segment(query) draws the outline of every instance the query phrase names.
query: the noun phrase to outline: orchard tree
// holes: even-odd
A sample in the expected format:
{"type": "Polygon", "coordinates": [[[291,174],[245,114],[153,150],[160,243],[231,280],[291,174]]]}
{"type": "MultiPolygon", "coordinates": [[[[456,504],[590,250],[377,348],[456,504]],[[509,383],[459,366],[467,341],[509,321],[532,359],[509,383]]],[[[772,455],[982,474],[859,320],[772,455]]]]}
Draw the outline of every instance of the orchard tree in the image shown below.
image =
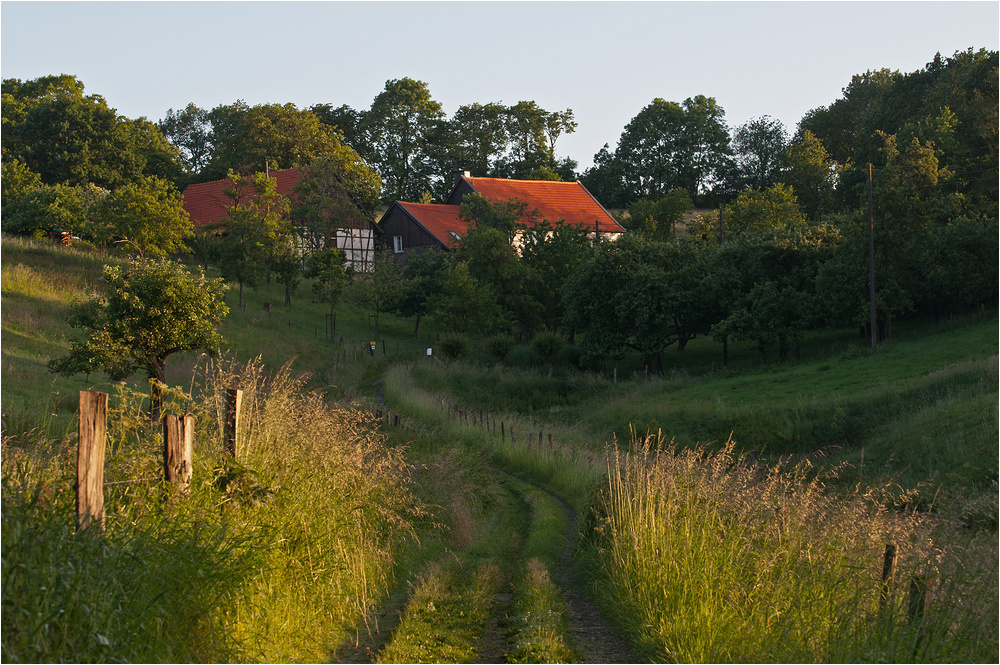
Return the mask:
{"type": "Polygon", "coordinates": [[[69,324],[85,331],[85,338],[73,342],[68,356],[49,362],[50,370],[68,376],[80,373],[106,372],[113,381],[121,381],[142,370],[153,384],[151,416],[158,420],[160,409],[158,385],[164,383],[166,363],[172,354],[201,349],[214,354],[223,340],[215,328],[229,312],[223,301],[225,285],[222,279],[206,279],[203,273],[195,276],[178,263],[164,259],[134,261],[122,266],[106,266],[104,270],[105,292],[77,308],[69,324]]]}
{"type": "Polygon", "coordinates": [[[402,293],[395,310],[402,316],[415,316],[414,337],[418,337],[421,318],[430,313],[430,301],[433,294],[440,290],[443,272],[447,269],[444,253],[432,251],[422,252],[407,252],[406,261],[403,269],[402,293]]]}
{"type": "Polygon", "coordinates": [[[778,183],[765,189],[742,192],[733,203],[723,207],[725,231],[725,237],[751,232],[784,227],[799,227],[805,225],[805,216],[799,207],[794,193],[790,187],[778,183]]]}
{"type": "Polygon", "coordinates": [[[536,209],[530,208],[527,202],[516,197],[502,200],[492,200],[478,193],[474,193],[465,196],[460,206],[460,218],[474,225],[487,227],[498,230],[506,239],[508,245],[513,245],[516,235],[540,221],[540,214],[536,209]]]}
{"type": "Polygon", "coordinates": [[[357,274],[348,294],[351,300],[375,317],[374,338],[379,340],[380,330],[380,318],[382,314],[395,308],[403,292],[402,268],[388,251],[376,251],[371,263],[371,269],[357,274]]]}
{"type": "Polygon", "coordinates": [[[310,254],[306,260],[306,264],[309,275],[312,279],[312,291],[316,302],[328,304],[330,308],[329,316],[334,316],[335,308],[350,278],[345,266],[345,259],[342,253],[335,248],[326,248],[310,254]]]}
{"type": "Polygon", "coordinates": [[[628,210],[629,214],[624,223],[625,228],[630,231],[641,233],[651,238],[667,239],[673,236],[676,224],[680,221],[684,214],[690,211],[693,207],[690,196],[685,189],[675,189],[659,200],[640,199],[632,204],[628,210]]]}
{"type": "Polygon", "coordinates": [[[496,294],[490,285],[481,283],[470,274],[469,267],[465,262],[452,261],[441,274],[440,288],[430,296],[428,303],[437,321],[449,330],[460,332],[486,335],[507,331],[511,323],[510,317],[501,307],[497,301],[496,294]]]}
{"type": "Polygon", "coordinates": [[[294,189],[295,195],[291,203],[290,214],[295,223],[304,246],[313,252],[325,248],[339,228],[364,228],[372,221],[369,211],[378,204],[381,184],[378,174],[370,169],[352,148],[338,145],[333,151],[319,156],[312,163],[301,168],[301,176],[294,189]]]}
{"type": "Polygon", "coordinates": [[[4,160],[0,166],[1,171],[0,176],[0,188],[2,188],[2,196],[0,196],[0,206],[6,207],[10,203],[16,201],[32,190],[42,186],[41,177],[32,171],[19,159],[4,160]]]}
{"type": "Polygon", "coordinates": [[[37,230],[60,229],[81,233],[87,217],[82,187],[62,185],[47,186],[41,185],[31,189],[4,205],[2,217],[2,228],[4,232],[18,234],[29,235],[37,230]]]}
{"type": "Polygon", "coordinates": [[[616,242],[597,244],[590,255],[567,280],[564,289],[567,328],[583,335],[583,350],[587,358],[622,357],[630,350],[639,354],[648,373],[662,374],[662,352],[672,344],[684,345],[696,335],[707,332],[712,321],[714,303],[705,296],[705,283],[708,275],[707,246],[696,241],[654,241],[638,235],[627,234],[616,242]]]}
{"type": "Polygon", "coordinates": [[[287,217],[289,206],[288,199],[276,192],[276,179],[268,177],[265,173],[256,173],[252,178],[240,176],[230,170],[229,178],[233,186],[224,190],[233,203],[229,208],[226,233],[222,236],[219,249],[219,268],[225,278],[239,283],[239,306],[243,307],[243,285],[254,288],[272,271],[275,252],[281,254],[292,233],[287,217]]]}
{"type": "Polygon", "coordinates": [[[520,249],[521,263],[530,269],[538,278],[532,281],[536,289],[533,297],[541,306],[542,326],[553,330],[561,325],[564,313],[562,298],[563,288],[566,280],[591,251],[591,241],[588,230],[581,226],[569,225],[560,220],[554,224],[544,221],[524,231],[520,249]]]}

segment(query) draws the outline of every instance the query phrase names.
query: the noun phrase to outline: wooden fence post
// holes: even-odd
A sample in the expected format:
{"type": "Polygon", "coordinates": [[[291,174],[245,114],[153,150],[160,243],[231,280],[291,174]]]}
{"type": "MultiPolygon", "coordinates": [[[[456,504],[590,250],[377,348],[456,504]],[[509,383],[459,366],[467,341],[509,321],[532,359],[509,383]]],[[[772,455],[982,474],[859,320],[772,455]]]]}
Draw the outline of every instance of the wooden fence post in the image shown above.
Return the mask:
{"type": "Polygon", "coordinates": [[[179,483],[182,489],[189,487],[193,472],[193,454],[194,416],[186,415],[180,418],[174,415],[166,415],[163,422],[164,430],[164,479],[170,483],[179,483]]]}
{"type": "Polygon", "coordinates": [[[76,486],[77,502],[78,531],[83,531],[96,522],[98,530],[103,529],[105,513],[103,487],[105,447],[106,443],[108,394],[96,391],[79,391],[77,482],[76,486]]]}
{"type": "Polygon", "coordinates": [[[231,457],[235,458],[238,450],[237,441],[240,422],[242,395],[242,390],[235,389],[227,389],[226,400],[225,449],[231,457]]]}
{"type": "Polygon", "coordinates": [[[926,610],[927,600],[927,582],[924,576],[919,575],[912,578],[910,585],[909,592],[908,615],[911,623],[918,622],[921,620],[926,610]]]}
{"type": "Polygon", "coordinates": [[[886,544],[884,553],[882,577],[881,603],[883,611],[886,607],[889,599],[890,590],[893,582],[895,572],[896,544],[886,544]]]}

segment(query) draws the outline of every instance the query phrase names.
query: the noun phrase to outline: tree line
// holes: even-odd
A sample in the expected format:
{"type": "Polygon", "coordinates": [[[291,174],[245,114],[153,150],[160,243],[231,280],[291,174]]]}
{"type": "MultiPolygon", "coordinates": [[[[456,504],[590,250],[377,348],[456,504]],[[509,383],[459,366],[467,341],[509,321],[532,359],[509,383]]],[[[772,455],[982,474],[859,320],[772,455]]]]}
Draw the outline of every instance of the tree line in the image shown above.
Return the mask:
{"type": "Polygon", "coordinates": [[[557,139],[577,127],[571,110],[548,112],[533,102],[468,104],[447,119],[425,83],[406,78],[390,81],[365,111],[323,103],[301,110],[290,104],[228,104],[207,111],[192,104],[155,122],[124,118],[70,75],[3,81],[3,230],[11,233],[63,227],[90,241],[159,256],[191,248],[241,287],[274,277],[285,284],[288,303],[308,264],[315,294],[334,309],[347,277],[342,260],[326,242],[349,213],[397,199],[438,201],[449,191],[457,169],[495,177],[579,179],[631,232],[618,243],[597,242],[558,220],[542,220],[522,202],[467,201],[462,213],[472,224],[465,237],[447,254],[411,257],[406,269],[380,257],[371,272],[357,276],[358,293],[378,313],[395,310],[417,318],[432,313],[449,328],[491,338],[502,348],[514,336],[548,331],[579,338],[588,357],[635,351],[654,369],[664,348],[707,334],[720,341],[755,340],[763,352],[774,341],[780,357],[793,352],[804,331],[823,325],[863,324],[867,319],[867,226],[869,181],[872,185],[879,334],[890,337],[892,319],[909,313],[941,314],[997,301],[997,52],[969,50],[934,60],[917,72],[872,71],[853,77],[840,99],[806,114],[793,135],[771,117],[755,118],[731,131],[716,100],[699,94],[679,103],[656,99],[627,123],[614,150],[606,145],[580,175],[573,160],[556,156],[557,139]],[[177,194],[185,183],[232,178],[226,234],[195,237],[177,194]],[[296,166],[306,170],[293,199],[277,196],[266,172],[296,166]],[[240,193],[253,185],[256,198],[240,193]]]}

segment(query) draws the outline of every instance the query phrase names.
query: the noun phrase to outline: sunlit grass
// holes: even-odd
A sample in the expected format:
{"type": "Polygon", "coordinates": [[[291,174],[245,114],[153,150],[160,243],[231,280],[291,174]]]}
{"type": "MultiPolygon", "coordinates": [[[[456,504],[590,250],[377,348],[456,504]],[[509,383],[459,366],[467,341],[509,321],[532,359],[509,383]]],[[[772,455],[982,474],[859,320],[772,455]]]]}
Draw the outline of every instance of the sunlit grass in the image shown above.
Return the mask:
{"type": "Polygon", "coordinates": [[[37,434],[3,439],[4,528],[3,643],[5,659],[173,662],[256,660],[267,662],[326,661],[389,590],[395,557],[426,513],[410,490],[408,469],[399,449],[389,449],[366,415],[343,407],[331,407],[287,370],[269,374],[258,363],[212,362],[200,369],[194,395],[172,392],[167,408],[196,415],[195,481],[187,497],[161,486],[162,450],[157,426],[149,426],[142,404],[144,396],[123,385],[109,415],[109,457],[106,461],[106,481],[144,481],[114,486],[107,494],[106,538],[96,541],[72,532],[74,459],[71,441],[54,441],[37,434]],[[227,387],[243,389],[245,427],[236,460],[223,457],[219,403],[227,387]]]}
{"type": "Polygon", "coordinates": [[[676,448],[659,437],[634,436],[630,452],[611,451],[608,485],[597,505],[589,540],[605,576],[598,586],[602,596],[654,659],[687,662],[769,661],[774,662],[828,662],[890,660],[933,662],[944,660],[992,662],[997,659],[997,551],[995,538],[977,538],[946,522],[884,503],[891,494],[872,490],[849,495],[830,494],[807,466],[769,467],[734,457],[731,445],[716,453],[676,448]],[[935,597],[922,617],[909,616],[908,584],[918,578],[934,588],[935,597]],[[898,544],[900,556],[888,599],[882,603],[881,568],[885,543],[898,544]]]}

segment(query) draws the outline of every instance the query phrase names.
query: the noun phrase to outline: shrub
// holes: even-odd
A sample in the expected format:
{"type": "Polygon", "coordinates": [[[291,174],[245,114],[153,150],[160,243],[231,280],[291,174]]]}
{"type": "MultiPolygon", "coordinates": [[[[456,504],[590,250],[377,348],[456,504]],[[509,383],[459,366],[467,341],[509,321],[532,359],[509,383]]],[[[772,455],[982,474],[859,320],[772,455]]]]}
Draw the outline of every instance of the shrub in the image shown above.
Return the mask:
{"type": "Polygon", "coordinates": [[[508,333],[501,333],[492,336],[486,339],[486,347],[490,353],[501,362],[503,362],[511,350],[515,347],[517,343],[514,337],[508,333]]]}
{"type": "Polygon", "coordinates": [[[470,341],[467,335],[463,333],[452,332],[441,336],[439,345],[442,355],[450,359],[457,359],[466,356],[469,352],[471,345],[470,341]]]}
{"type": "Polygon", "coordinates": [[[536,367],[540,364],[540,360],[532,346],[523,344],[517,346],[508,353],[505,364],[511,367],[526,369],[536,367]]]}
{"type": "Polygon", "coordinates": [[[564,341],[561,336],[554,332],[545,330],[537,333],[533,338],[531,342],[531,347],[539,358],[547,364],[557,357],[564,345],[564,341]]]}

